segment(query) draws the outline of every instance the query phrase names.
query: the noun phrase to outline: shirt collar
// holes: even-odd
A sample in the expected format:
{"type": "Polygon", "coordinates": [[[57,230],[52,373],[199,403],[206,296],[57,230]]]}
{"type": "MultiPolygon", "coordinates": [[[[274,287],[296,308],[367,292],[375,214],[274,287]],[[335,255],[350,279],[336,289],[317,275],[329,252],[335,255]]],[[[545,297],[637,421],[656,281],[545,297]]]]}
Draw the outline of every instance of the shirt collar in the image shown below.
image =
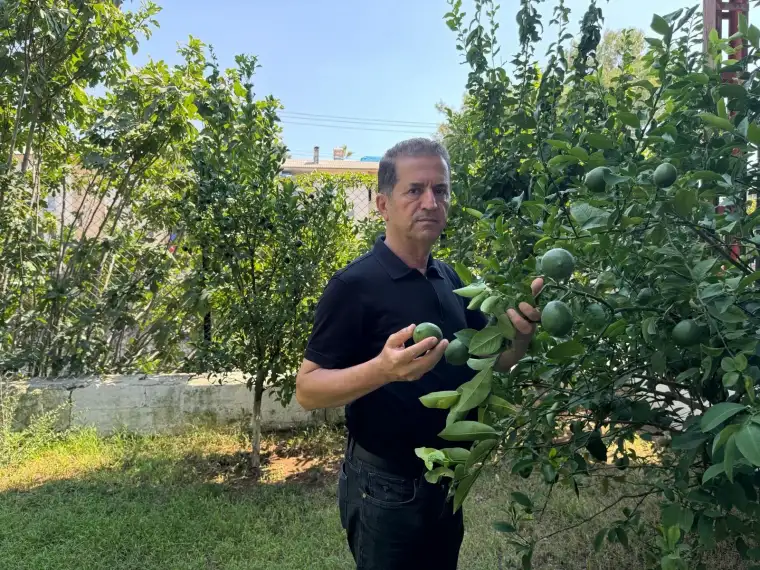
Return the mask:
{"type": "MultiPolygon", "coordinates": [[[[385,235],[380,235],[375,242],[373,249],[373,253],[392,279],[397,280],[402,278],[417,270],[410,267],[393,252],[385,243],[385,235]]],[[[443,277],[432,254],[428,256],[426,272],[428,277],[443,277]]]]}

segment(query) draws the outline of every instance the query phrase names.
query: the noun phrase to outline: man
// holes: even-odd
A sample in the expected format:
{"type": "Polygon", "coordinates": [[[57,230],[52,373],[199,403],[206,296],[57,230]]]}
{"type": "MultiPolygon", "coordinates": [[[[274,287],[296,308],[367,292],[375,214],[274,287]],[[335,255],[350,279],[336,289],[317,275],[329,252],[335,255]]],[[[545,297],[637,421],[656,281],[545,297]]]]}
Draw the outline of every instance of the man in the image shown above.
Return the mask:
{"type": "MultiPolygon", "coordinates": [[[[454,515],[452,504],[446,501],[446,483],[430,484],[424,478],[424,464],[415,454],[415,448],[452,446],[436,436],[445,426],[446,411],[424,408],[418,397],[434,391],[453,390],[473,377],[474,371],[465,366],[451,366],[441,357],[454,333],[465,328],[481,329],[487,323],[482,313],[465,309],[467,301],[452,292],[463,284],[451,267],[432,258],[431,249],[445,227],[450,201],[450,169],[448,153],[440,144],[427,139],[411,139],[395,145],[380,161],[376,204],[387,225],[385,235],[377,240],[372,250],[336,273],[328,283],[317,307],[313,330],[297,380],[296,398],[306,410],[345,405],[349,439],[339,478],[340,516],[357,568],[390,570],[431,568],[455,570],[464,530],[461,509],[454,515]],[[415,323],[432,322],[440,326],[445,339],[429,338],[415,345],[411,340],[415,323]]],[[[524,356],[541,315],[534,307],[522,302],[519,313],[511,309],[507,312],[518,333],[511,349],[499,356],[496,370],[507,371],[524,356]]],[[[536,295],[543,283],[539,278],[532,284],[536,295]]]]}

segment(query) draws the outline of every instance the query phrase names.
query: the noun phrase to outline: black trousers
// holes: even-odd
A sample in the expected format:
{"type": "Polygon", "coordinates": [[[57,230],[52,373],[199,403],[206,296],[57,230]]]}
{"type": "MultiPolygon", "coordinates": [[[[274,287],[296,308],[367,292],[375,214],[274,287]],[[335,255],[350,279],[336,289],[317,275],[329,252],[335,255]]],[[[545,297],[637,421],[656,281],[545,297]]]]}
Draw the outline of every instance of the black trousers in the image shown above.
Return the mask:
{"type": "Polygon", "coordinates": [[[339,476],[339,503],[341,523],[346,532],[350,549],[359,570],[417,570],[422,569],[455,570],[464,533],[462,510],[454,514],[452,501],[446,501],[447,487],[445,483],[433,484],[427,482],[422,474],[416,477],[401,476],[357,458],[350,440],[339,476]]]}

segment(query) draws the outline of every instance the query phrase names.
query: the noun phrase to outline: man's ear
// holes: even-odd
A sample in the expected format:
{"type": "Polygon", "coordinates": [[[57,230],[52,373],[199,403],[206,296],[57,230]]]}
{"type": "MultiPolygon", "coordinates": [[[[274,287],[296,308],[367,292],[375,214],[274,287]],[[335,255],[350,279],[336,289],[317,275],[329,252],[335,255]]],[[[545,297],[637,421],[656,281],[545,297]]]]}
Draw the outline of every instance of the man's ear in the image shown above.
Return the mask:
{"type": "Polygon", "coordinates": [[[378,192],[375,199],[377,208],[379,212],[385,221],[388,221],[388,216],[387,212],[388,208],[388,202],[391,197],[384,193],[378,192]]]}

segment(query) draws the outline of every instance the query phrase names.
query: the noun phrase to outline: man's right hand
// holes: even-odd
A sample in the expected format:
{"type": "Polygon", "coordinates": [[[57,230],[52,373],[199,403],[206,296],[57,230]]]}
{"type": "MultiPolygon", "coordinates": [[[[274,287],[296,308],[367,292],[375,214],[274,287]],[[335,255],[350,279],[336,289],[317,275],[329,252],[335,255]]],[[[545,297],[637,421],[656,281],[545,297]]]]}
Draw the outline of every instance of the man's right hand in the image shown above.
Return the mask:
{"type": "Polygon", "coordinates": [[[391,382],[400,381],[412,381],[417,380],[434,367],[443,356],[448,344],[448,340],[444,339],[439,342],[435,337],[427,338],[407,348],[405,346],[406,341],[412,337],[416,325],[411,325],[389,336],[382,352],[375,358],[382,372],[391,382]]]}

